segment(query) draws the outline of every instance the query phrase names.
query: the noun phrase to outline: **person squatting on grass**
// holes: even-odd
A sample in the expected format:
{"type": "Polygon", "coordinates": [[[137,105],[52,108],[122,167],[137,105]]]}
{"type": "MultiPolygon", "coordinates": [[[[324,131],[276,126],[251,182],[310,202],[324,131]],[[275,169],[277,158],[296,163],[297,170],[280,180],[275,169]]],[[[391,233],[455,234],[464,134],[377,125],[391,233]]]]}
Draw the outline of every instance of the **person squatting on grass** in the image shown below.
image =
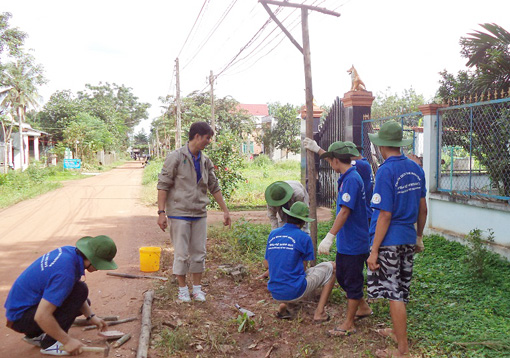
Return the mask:
{"type": "MultiPolygon", "coordinates": [[[[294,203],[298,201],[304,202],[309,207],[309,197],[307,192],[303,185],[297,181],[289,180],[287,181],[276,181],[268,186],[265,191],[265,197],[267,204],[267,215],[270,220],[272,230],[283,226],[286,222],[287,215],[283,212],[283,208],[289,210],[294,203]]],[[[269,277],[269,274],[267,260],[264,260],[264,266],[267,270],[262,274],[256,278],[265,279],[269,277]]],[[[310,234],[308,222],[304,224],[303,229],[306,233],[310,234]]]]}
{"type": "MultiPolygon", "coordinates": [[[[113,260],[117,251],[116,246],[112,239],[107,236],[102,235],[95,237],[83,237],[76,242],[76,247],[70,246],[64,246],[47,253],[32,263],[15,281],[8,295],[5,305],[7,321],[7,326],[17,332],[25,334],[24,341],[30,344],[41,348],[40,353],[48,355],[64,356],[80,354],[84,344],[79,340],[70,336],[68,332],[76,317],[84,315],[88,321],[102,331],[106,330],[108,324],[93,313],[88,296],[88,287],[81,279],[86,270],[91,273],[100,270],[112,270],[117,268],[117,264],[113,260]]],[[[12,357],[17,356],[14,351],[12,357]]]]}
{"type": "Polygon", "coordinates": [[[315,141],[305,137],[304,143],[305,148],[319,154],[321,159],[326,159],[334,171],[341,174],[338,180],[338,189],[336,217],[332,227],[326,236],[321,242],[318,248],[318,254],[328,254],[333,241],[336,236],[336,274],[337,280],[342,288],[346,293],[348,299],[346,319],[340,326],[327,332],[333,336],[347,336],[355,332],[355,320],[370,316],[373,312],[363,298],[363,292],[364,278],[363,271],[370,249],[369,245],[368,224],[364,186],[363,181],[355,167],[351,165],[352,158],[360,155],[354,143],[338,141],[331,144],[327,152],[320,148],[315,141]]]}
{"type": "Polygon", "coordinates": [[[308,206],[302,202],[295,202],[289,210],[283,209],[287,215],[286,222],[282,227],[272,230],[268,238],[265,256],[269,266],[269,280],[267,286],[273,298],[280,302],[279,310],[275,313],[277,318],[286,319],[293,319],[292,306],[313,293],[317,288],[322,287],[320,298],[313,318],[316,323],[327,321],[329,317],[325,310],[325,306],[335,282],[335,262],[324,262],[306,270],[307,262],[314,260],[314,247],[310,236],[305,232],[301,230],[305,222],[310,222],[314,220],[310,218],[308,206]]]}
{"type": "Polygon", "coordinates": [[[210,203],[207,193],[208,189],[224,213],[223,222],[225,226],[231,226],[231,218],[220,189],[219,184],[214,172],[214,166],[212,162],[202,151],[211,141],[215,131],[205,122],[196,122],[191,125],[189,132],[189,141],[185,146],[168,154],[158,178],[158,224],[161,230],[165,231],[170,220],[170,234],[174,248],[173,273],[177,277],[179,288],[178,299],[184,302],[190,302],[191,300],[186,281],[186,274],[191,273],[193,284],[192,296],[194,300],[202,302],[206,300],[205,295],[201,288],[202,275],[205,269],[207,230],[207,213],[206,206],[210,203]]]}
{"type": "Polygon", "coordinates": [[[393,328],[378,330],[379,334],[390,337],[399,345],[397,350],[388,349],[375,351],[378,357],[409,357],[409,350],[407,336],[407,320],[406,305],[409,299],[409,290],[412,273],[414,252],[420,249],[416,244],[421,241],[427,214],[425,175],[421,167],[401,153],[400,147],[407,146],[412,143],[412,139],[403,139],[403,131],[401,125],[392,120],[383,124],[378,133],[369,133],[370,140],[374,145],[378,146],[385,161],[379,168],[376,175],[372,205],[374,211],[370,228],[371,250],[370,255],[367,261],[368,265],[367,280],[369,298],[384,298],[390,300],[390,312],[393,328]]]}

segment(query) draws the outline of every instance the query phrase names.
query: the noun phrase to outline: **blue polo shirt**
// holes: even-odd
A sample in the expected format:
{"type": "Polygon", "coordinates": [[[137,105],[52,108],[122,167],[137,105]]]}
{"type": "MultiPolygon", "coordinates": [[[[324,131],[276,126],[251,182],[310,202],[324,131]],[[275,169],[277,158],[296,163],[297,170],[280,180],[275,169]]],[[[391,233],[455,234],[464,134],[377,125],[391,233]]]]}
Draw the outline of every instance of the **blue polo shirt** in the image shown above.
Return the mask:
{"type": "Polygon", "coordinates": [[[367,214],[367,218],[370,219],[374,210],[371,207],[371,200],[373,192],[373,181],[372,168],[370,164],[366,158],[362,158],[362,159],[354,161],[353,162],[356,169],[363,181],[365,192],[365,198],[367,214]]]}
{"type": "Polygon", "coordinates": [[[420,199],[426,196],[425,180],[425,176],[422,168],[417,164],[403,155],[399,156],[391,156],[380,166],[376,174],[374,193],[372,197],[372,207],[374,211],[372,218],[370,229],[370,239],[372,245],[378,217],[381,209],[392,213],[391,221],[387,233],[380,246],[389,246],[409,244],[416,244],[416,231],[414,225],[417,221],[419,208],[420,199]]]}
{"type": "Polygon", "coordinates": [[[76,248],[71,246],[65,246],[54,250],[42,256],[32,263],[15,281],[9,293],[4,306],[6,310],[6,316],[8,320],[15,321],[21,318],[24,312],[33,306],[38,305],[43,298],[54,305],[60,307],[64,301],[70,294],[74,286],[84,274],[84,265],[83,260],[76,251],[76,248]]]}
{"type": "Polygon", "coordinates": [[[366,208],[364,186],[362,178],[358,173],[356,167],[350,167],[338,180],[338,188],[337,207],[336,212],[338,216],[342,206],[348,207],[351,212],[345,223],[337,234],[337,252],[341,254],[354,255],[366,254],[370,251],[368,229],[368,222],[366,208]]]}
{"type": "Polygon", "coordinates": [[[314,258],[314,250],[312,241],[309,235],[300,229],[297,225],[285,223],[282,227],[272,230],[268,238],[266,249],[265,258],[268,262],[270,279],[268,283],[268,289],[271,293],[273,298],[277,300],[292,300],[301,296],[305,291],[307,284],[303,261],[312,261],[314,258]]]}

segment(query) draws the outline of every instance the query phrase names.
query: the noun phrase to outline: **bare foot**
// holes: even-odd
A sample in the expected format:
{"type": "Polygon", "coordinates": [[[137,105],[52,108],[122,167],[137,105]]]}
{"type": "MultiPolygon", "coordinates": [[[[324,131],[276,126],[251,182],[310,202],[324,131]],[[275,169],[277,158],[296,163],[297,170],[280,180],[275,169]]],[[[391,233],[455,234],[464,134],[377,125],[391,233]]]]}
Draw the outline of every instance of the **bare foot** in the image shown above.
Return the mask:
{"type": "Polygon", "coordinates": [[[387,338],[391,338],[396,344],[397,342],[397,340],[392,328],[386,328],[382,329],[376,329],[375,331],[381,336],[387,338]]]}
{"type": "Polygon", "coordinates": [[[321,323],[326,322],[330,320],[330,317],[328,313],[324,312],[321,314],[319,314],[315,313],[314,315],[314,319],[313,319],[315,323],[321,323]]]}

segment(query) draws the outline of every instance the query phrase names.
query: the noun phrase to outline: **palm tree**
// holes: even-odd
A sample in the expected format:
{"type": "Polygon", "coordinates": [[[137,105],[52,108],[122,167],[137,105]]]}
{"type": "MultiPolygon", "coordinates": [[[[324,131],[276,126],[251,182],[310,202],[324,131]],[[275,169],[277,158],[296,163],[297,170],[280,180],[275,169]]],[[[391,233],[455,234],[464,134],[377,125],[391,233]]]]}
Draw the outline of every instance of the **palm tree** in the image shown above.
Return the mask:
{"type": "Polygon", "coordinates": [[[485,23],[480,25],[485,31],[478,31],[468,34],[470,37],[461,38],[461,44],[463,48],[461,52],[464,57],[469,59],[466,66],[477,69],[473,81],[475,90],[483,92],[487,91],[502,90],[507,91],[510,87],[510,33],[502,27],[496,24],[485,23]]]}
{"type": "MultiPolygon", "coordinates": [[[[46,80],[42,74],[43,70],[41,66],[34,63],[34,57],[28,54],[24,54],[14,58],[14,62],[10,62],[6,64],[0,76],[0,99],[2,99],[0,106],[8,110],[13,118],[18,118],[19,130],[20,148],[21,162],[24,163],[23,159],[24,152],[22,136],[22,124],[25,118],[25,114],[28,107],[37,107],[39,96],[37,90],[37,86],[44,84],[46,80]]],[[[5,138],[7,142],[11,138],[5,138]]],[[[7,162],[3,165],[7,166],[7,162]]]]}

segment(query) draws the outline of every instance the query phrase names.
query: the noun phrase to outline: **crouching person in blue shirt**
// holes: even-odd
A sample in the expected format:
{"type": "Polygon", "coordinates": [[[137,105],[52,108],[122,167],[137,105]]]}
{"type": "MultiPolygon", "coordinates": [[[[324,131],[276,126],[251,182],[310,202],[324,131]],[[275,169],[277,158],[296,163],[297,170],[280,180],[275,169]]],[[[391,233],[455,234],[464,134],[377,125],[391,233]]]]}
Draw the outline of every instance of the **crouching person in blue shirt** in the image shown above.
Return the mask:
{"type": "Polygon", "coordinates": [[[335,262],[324,262],[306,270],[307,261],[314,261],[314,248],[310,236],[301,229],[306,222],[315,221],[309,217],[309,208],[304,202],[296,202],[291,206],[290,210],[283,208],[287,216],[285,225],[272,231],[268,238],[265,257],[269,267],[269,274],[268,289],[274,299],[281,302],[276,317],[290,320],[293,316],[287,305],[296,303],[313,293],[317,288],[322,287],[319,302],[314,314],[314,321],[318,323],[330,320],[325,310],[325,306],[335,283],[335,262]]]}
{"type": "Polygon", "coordinates": [[[107,329],[107,323],[95,315],[91,309],[88,297],[88,287],[81,279],[86,270],[90,272],[116,269],[117,265],[113,260],[117,251],[116,246],[112,239],[107,236],[102,235],[95,237],[84,237],[78,240],[75,247],[71,246],[60,247],[44,255],[32,263],[15,281],[9,293],[5,304],[7,321],[7,326],[17,332],[25,334],[24,341],[35,346],[41,347],[41,353],[49,355],[75,355],[81,353],[81,347],[85,345],[79,340],[70,336],[68,331],[77,316],[84,315],[91,324],[96,325],[99,330],[107,329]]]}
{"type": "Polygon", "coordinates": [[[414,252],[420,249],[416,244],[420,241],[422,236],[427,214],[425,179],[424,173],[420,166],[401,153],[400,147],[407,146],[412,143],[412,139],[403,139],[402,127],[396,121],[388,121],[382,125],[378,133],[369,134],[369,138],[373,144],[378,146],[385,161],[379,168],[376,174],[372,205],[374,211],[369,232],[371,239],[371,252],[367,262],[369,269],[367,275],[368,294],[370,298],[384,298],[390,300],[390,312],[393,328],[377,330],[380,335],[393,338],[398,346],[398,350],[389,349],[376,351],[376,357],[409,357],[409,350],[407,336],[407,320],[406,305],[409,300],[410,285],[412,274],[414,252]]]}

